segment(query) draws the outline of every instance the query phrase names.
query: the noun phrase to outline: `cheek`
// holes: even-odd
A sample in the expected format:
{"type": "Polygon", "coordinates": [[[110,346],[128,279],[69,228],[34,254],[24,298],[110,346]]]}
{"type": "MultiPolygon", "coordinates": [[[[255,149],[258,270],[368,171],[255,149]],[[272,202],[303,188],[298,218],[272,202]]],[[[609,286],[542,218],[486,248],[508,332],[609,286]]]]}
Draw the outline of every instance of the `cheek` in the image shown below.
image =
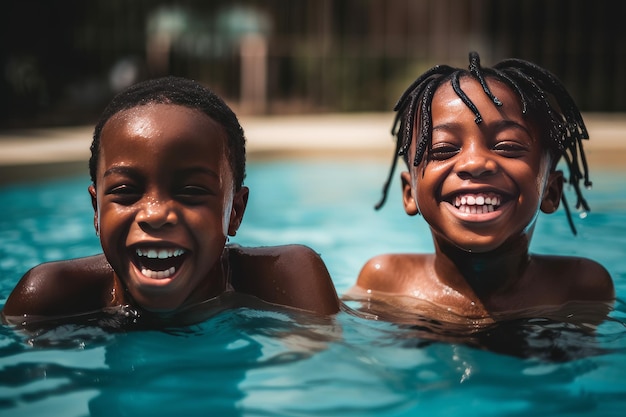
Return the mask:
{"type": "Polygon", "coordinates": [[[549,173],[549,167],[545,164],[542,163],[535,166],[526,164],[520,164],[515,170],[515,176],[519,178],[520,186],[526,189],[539,199],[542,196],[548,183],[549,173]]]}
{"type": "Polygon", "coordinates": [[[552,166],[551,158],[547,157],[543,158],[538,170],[539,174],[537,177],[537,184],[538,188],[542,190],[542,194],[544,192],[549,182],[550,176],[553,171],[552,166]]]}
{"type": "Polygon", "coordinates": [[[111,234],[117,235],[122,232],[125,224],[130,224],[133,218],[133,211],[128,207],[112,205],[113,204],[99,204],[98,211],[98,221],[100,233],[102,237],[111,236],[111,234]]]}
{"type": "Polygon", "coordinates": [[[231,217],[232,205],[232,201],[229,201],[224,204],[224,208],[222,216],[222,230],[224,234],[224,235],[228,235],[228,233],[231,217]]]}
{"type": "Polygon", "coordinates": [[[191,233],[198,235],[198,238],[202,240],[206,238],[213,239],[218,235],[227,236],[229,220],[229,212],[226,211],[227,207],[221,204],[216,204],[209,207],[197,207],[193,209],[186,210],[184,214],[184,222],[191,233]]]}
{"type": "Polygon", "coordinates": [[[418,196],[433,198],[435,198],[440,191],[446,179],[450,174],[450,167],[446,164],[439,164],[431,162],[426,165],[421,164],[416,168],[412,177],[412,183],[413,189],[417,191],[418,196]]]}
{"type": "Polygon", "coordinates": [[[225,236],[227,236],[231,219],[231,215],[233,206],[233,200],[235,196],[234,190],[230,188],[226,191],[224,193],[221,210],[222,225],[222,229],[225,236]]]}
{"type": "Polygon", "coordinates": [[[433,183],[429,181],[428,176],[416,178],[414,181],[413,189],[415,194],[415,200],[419,213],[426,219],[430,217],[430,213],[437,212],[438,208],[438,194],[433,186],[433,183]]]}

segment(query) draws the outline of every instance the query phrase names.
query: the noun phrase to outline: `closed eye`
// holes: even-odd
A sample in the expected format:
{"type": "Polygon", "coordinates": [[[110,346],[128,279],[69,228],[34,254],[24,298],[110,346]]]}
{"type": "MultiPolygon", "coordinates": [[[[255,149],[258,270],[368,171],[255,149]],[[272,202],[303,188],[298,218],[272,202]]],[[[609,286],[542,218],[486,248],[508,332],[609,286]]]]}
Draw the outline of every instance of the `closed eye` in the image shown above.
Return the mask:
{"type": "Polygon", "coordinates": [[[133,203],[140,199],[141,194],[141,190],[134,186],[126,184],[114,186],[106,190],[105,194],[112,197],[113,202],[124,205],[128,205],[133,203]]]}
{"type": "Polygon", "coordinates": [[[529,151],[528,147],[518,142],[512,141],[503,141],[499,142],[494,146],[493,151],[502,156],[509,158],[516,158],[520,157],[524,155],[529,151]]]}
{"type": "Polygon", "coordinates": [[[433,144],[428,154],[428,160],[445,160],[450,158],[456,155],[460,151],[459,147],[453,145],[448,143],[436,143],[438,144],[433,144]]]}
{"type": "Polygon", "coordinates": [[[209,189],[205,187],[199,186],[186,186],[179,189],[176,193],[177,198],[182,201],[188,204],[200,204],[204,201],[206,197],[215,195],[215,193],[209,189]]]}

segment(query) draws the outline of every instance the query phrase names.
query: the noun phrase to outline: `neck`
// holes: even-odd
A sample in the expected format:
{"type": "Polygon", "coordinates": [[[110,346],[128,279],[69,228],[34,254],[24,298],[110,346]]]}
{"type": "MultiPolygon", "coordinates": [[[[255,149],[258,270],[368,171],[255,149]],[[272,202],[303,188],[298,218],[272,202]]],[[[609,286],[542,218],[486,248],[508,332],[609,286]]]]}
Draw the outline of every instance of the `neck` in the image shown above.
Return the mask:
{"type": "Polygon", "coordinates": [[[229,289],[230,273],[228,254],[228,249],[224,248],[221,257],[211,270],[206,280],[198,287],[190,295],[176,310],[176,312],[193,309],[200,304],[220,296],[229,289]]]}
{"type": "Polygon", "coordinates": [[[485,253],[468,252],[445,242],[436,242],[436,254],[434,266],[435,272],[441,282],[457,290],[469,299],[476,299],[486,306],[489,304],[489,297],[502,292],[519,280],[523,275],[529,261],[528,243],[522,239],[485,253]]]}

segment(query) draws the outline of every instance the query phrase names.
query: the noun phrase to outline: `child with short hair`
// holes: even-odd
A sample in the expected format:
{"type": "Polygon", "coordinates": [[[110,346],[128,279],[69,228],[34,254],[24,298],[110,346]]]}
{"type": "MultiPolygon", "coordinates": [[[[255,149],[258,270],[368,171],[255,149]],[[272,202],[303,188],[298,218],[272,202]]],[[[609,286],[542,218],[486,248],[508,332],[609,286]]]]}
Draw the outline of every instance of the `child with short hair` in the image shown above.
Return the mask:
{"type": "Polygon", "coordinates": [[[396,153],[379,208],[384,203],[398,156],[402,156],[408,168],[401,176],[404,209],[408,215],[422,214],[431,231],[435,250],[434,254],[385,254],[370,259],[361,270],[356,285],[348,294],[353,298],[395,298],[409,304],[420,300],[462,317],[488,319],[522,316],[532,308],[562,305],[571,301],[610,303],[614,298],[613,283],[607,270],[596,262],[586,258],[529,254],[529,246],[539,211],[553,214],[563,201],[572,230],[576,233],[563,193],[564,175],[556,166],[562,158],[569,169],[569,182],[577,194],[576,207],[589,210],[578,183],[590,186],[582,143],[588,136],[583,120],[573,100],[555,76],[537,65],[518,59],[505,60],[490,68],[481,67],[478,54],[473,52],[470,56],[469,70],[440,65],[425,72],[403,94],[395,108],[397,112],[392,133],[397,136],[396,153]]]}
{"type": "Polygon", "coordinates": [[[249,191],[243,184],[245,173],[245,136],[235,114],[218,96],[198,83],[184,78],[166,77],[136,84],[116,96],[106,108],[95,128],[89,164],[92,183],[89,187],[94,213],[94,223],[104,254],[84,258],[42,264],[30,270],[20,281],[7,300],[2,313],[6,322],[26,324],[43,319],[73,316],[125,305],[145,316],[158,317],[190,312],[197,313],[214,308],[214,303],[207,302],[228,293],[242,293],[257,297],[268,303],[292,307],[325,315],[338,312],[339,302],[331,278],[320,256],[309,248],[301,245],[249,248],[226,244],[229,236],[235,235],[243,218],[249,191]]]}

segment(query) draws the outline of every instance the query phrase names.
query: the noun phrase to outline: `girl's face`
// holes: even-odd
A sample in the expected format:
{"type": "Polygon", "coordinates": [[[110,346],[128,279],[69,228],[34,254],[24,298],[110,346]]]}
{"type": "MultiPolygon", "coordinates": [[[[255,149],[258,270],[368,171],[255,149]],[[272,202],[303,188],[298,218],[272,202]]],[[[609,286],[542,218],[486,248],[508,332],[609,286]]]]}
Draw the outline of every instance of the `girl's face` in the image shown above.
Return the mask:
{"type": "MultiPolygon", "coordinates": [[[[473,113],[453,90],[449,82],[440,86],[432,99],[432,145],[420,165],[402,174],[404,203],[407,213],[413,215],[420,212],[429,224],[436,241],[450,243],[466,251],[485,252],[499,248],[504,244],[520,237],[529,240],[539,209],[551,213],[558,207],[562,186],[562,173],[550,171],[550,159],[546,150],[542,148],[540,132],[522,114],[519,100],[513,91],[500,82],[491,79],[487,81],[492,93],[504,103],[502,107],[495,106],[477,81],[468,77],[462,77],[461,87],[482,115],[483,121],[477,124],[473,113]]],[[[411,153],[415,150],[413,142],[411,153]]]]}
{"type": "Polygon", "coordinates": [[[222,127],[202,112],[182,106],[165,104],[149,104],[122,111],[113,116],[104,126],[101,136],[101,150],[97,170],[97,186],[89,188],[95,212],[94,221],[106,257],[132,297],[140,306],[153,311],[172,311],[186,303],[202,300],[219,294],[223,289],[222,274],[220,261],[227,235],[235,233],[241,221],[247,200],[247,187],[235,193],[232,174],[226,155],[226,135],[222,127]]]}

